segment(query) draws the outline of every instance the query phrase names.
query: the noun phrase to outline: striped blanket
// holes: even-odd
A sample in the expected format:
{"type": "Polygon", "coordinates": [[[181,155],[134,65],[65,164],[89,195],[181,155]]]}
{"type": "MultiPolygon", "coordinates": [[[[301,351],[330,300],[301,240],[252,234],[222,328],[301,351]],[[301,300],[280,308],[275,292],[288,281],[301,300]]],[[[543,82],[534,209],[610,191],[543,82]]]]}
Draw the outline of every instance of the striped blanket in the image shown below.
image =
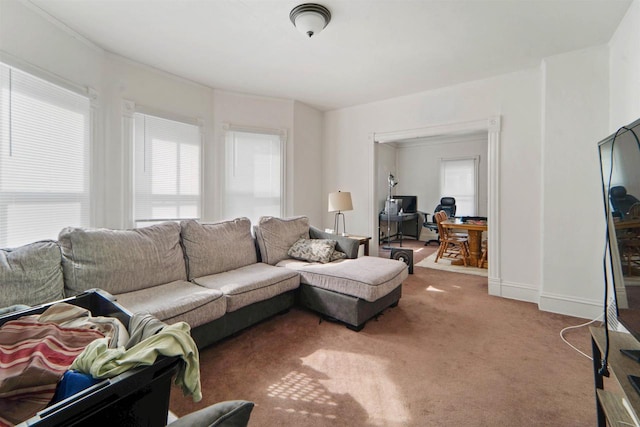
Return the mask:
{"type": "Polygon", "coordinates": [[[19,319],[7,322],[0,328],[0,426],[9,426],[27,419],[46,406],[54,395],[58,381],[73,362],[77,355],[81,353],[89,343],[99,338],[103,338],[104,334],[96,330],[77,328],[65,328],[53,323],[38,323],[28,320],[23,321],[19,319]]]}

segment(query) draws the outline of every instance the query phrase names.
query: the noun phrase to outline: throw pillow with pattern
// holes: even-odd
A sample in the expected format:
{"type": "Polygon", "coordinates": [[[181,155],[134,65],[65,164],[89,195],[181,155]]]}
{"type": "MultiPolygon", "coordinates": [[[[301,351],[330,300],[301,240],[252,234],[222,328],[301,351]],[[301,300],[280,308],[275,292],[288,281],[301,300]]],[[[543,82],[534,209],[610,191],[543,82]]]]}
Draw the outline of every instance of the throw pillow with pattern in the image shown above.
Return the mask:
{"type": "Polygon", "coordinates": [[[334,251],[337,242],[335,240],[325,239],[305,239],[303,238],[296,241],[291,247],[288,252],[288,255],[293,258],[306,261],[313,262],[327,263],[331,261],[331,257],[334,251]]]}

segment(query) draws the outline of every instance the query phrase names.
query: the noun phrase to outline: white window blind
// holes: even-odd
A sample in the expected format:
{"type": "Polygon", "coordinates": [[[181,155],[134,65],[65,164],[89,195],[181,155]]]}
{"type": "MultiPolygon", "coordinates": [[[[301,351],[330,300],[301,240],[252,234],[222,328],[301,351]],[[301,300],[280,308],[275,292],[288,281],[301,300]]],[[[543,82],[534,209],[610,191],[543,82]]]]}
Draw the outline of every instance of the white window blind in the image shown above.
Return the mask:
{"type": "Polygon", "coordinates": [[[284,171],[283,150],[283,142],[280,135],[237,131],[228,131],[226,135],[224,214],[224,218],[248,217],[255,225],[260,216],[283,216],[283,175],[284,171]]]}
{"type": "Polygon", "coordinates": [[[465,158],[463,159],[441,159],[441,197],[454,197],[456,200],[456,216],[473,216],[477,215],[477,158],[465,158]]]}
{"type": "Polygon", "coordinates": [[[13,247],[43,239],[56,239],[60,230],[67,226],[90,226],[90,178],[89,171],[91,107],[89,98],[4,64],[0,62],[0,247],[13,247]]]}
{"type": "Polygon", "coordinates": [[[192,218],[199,219],[201,210],[201,131],[200,126],[141,113],[134,113],[134,178],[135,182],[134,219],[136,228],[160,222],[192,218]]]}

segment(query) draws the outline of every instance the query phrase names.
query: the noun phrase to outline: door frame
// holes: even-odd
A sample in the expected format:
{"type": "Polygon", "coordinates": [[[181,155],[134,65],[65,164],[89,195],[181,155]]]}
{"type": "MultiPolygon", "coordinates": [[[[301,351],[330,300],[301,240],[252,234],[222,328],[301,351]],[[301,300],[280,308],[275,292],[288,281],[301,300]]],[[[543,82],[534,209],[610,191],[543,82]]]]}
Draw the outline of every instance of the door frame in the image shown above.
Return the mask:
{"type": "MultiPolygon", "coordinates": [[[[369,227],[370,236],[377,235],[377,227],[378,215],[376,201],[377,188],[376,165],[377,159],[375,144],[382,143],[388,143],[401,140],[487,131],[488,137],[488,216],[492,224],[488,229],[488,252],[489,265],[488,271],[489,295],[500,295],[501,272],[500,263],[500,154],[501,115],[494,115],[484,119],[443,124],[435,124],[416,129],[406,129],[384,132],[374,132],[370,134],[368,147],[369,155],[369,197],[370,203],[368,207],[369,227]]],[[[372,252],[377,254],[378,248],[377,239],[372,240],[372,252]]]]}

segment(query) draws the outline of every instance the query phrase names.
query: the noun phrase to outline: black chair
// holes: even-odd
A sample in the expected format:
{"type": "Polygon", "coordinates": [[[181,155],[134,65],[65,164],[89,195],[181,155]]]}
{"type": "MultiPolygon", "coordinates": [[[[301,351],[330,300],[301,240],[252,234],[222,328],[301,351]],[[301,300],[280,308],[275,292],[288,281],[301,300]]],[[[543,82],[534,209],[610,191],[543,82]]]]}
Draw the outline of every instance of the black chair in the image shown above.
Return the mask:
{"type": "MultiPolygon", "coordinates": [[[[440,211],[445,211],[448,217],[452,217],[455,216],[456,210],[456,202],[454,197],[442,197],[439,203],[434,210],[433,217],[433,222],[428,222],[428,213],[423,212],[424,218],[423,227],[427,228],[437,234],[438,234],[438,226],[435,220],[435,214],[440,211]]],[[[425,246],[428,246],[432,241],[439,245],[440,241],[439,236],[437,240],[432,239],[425,242],[425,246]]]]}
{"type": "Polygon", "coordinates": [[[633,196],[628,194],[626,188],[623,186],[615,186],[610,189],[609,195],[611,204],[613,210],[612,215],[619,218],[624,219],[633,204],[640,202],[637,198],[633,196]]]}

